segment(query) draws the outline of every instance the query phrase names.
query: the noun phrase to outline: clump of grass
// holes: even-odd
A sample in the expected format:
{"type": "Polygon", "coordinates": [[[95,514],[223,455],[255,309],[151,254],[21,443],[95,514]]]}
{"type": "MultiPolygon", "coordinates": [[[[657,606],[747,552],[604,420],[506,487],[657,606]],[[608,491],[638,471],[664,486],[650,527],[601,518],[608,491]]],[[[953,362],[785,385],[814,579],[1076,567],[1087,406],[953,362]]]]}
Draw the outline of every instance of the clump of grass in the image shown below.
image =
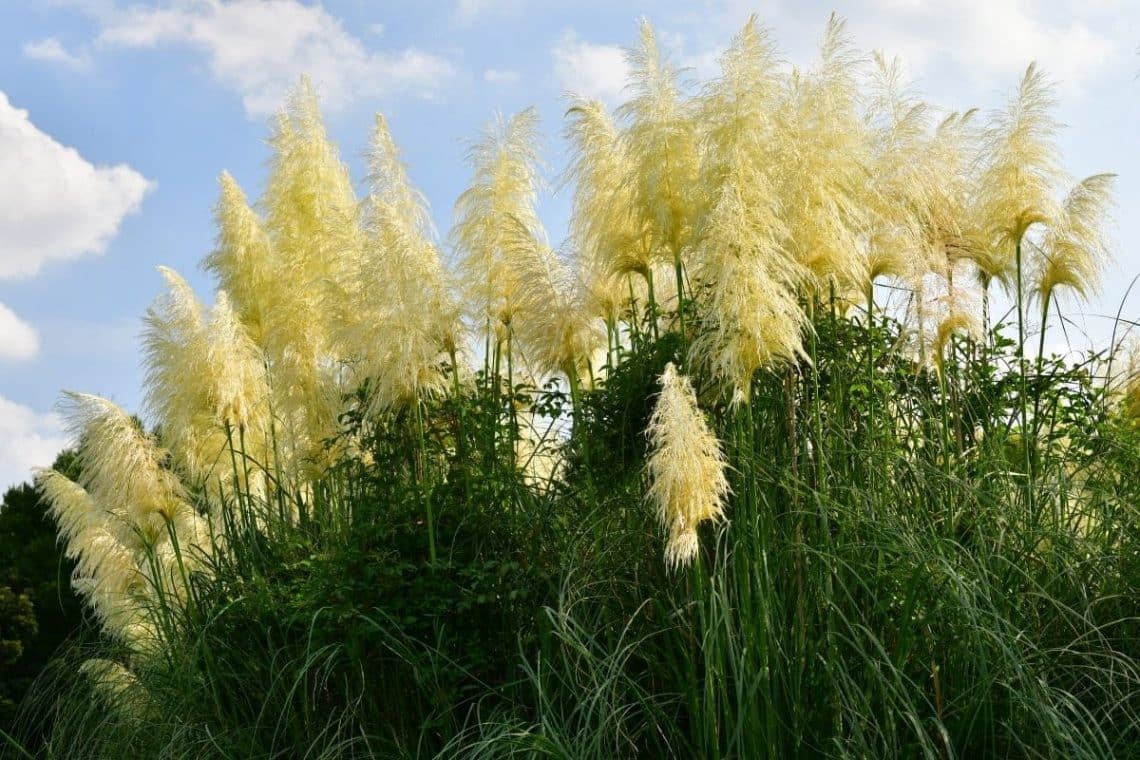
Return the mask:
{"type": "Polygon", "coordinates": [[[602,105],[576,99],[569,111],[574,197],[570,255],[551,248],[534,208],[541,181],[532,110],[498,122],[469,152],[475,177],[457,204],[454,242],[466,283],[454,282],[382,117],[373,130],[368,198],[357,200],[305,83],[277,120],[268,188],[252,208],[231,178],[223,175],[218,246],[205,263],[223,286],[209,320],[183,280],[164,270],[171,289],[147,314],[148,403],[153,435],[105,400],[72,395],[83,474],[76,484],[53,472],[40,478],[106,638],[79,666],[62,665],[25,707],[24,728],[48,733],[51,756],[281,757],[493,756],[622,757],[1124,757],[1140,749],[1140,548],[1134,384],[1107,381],[1113,354],[1071,363],[1028,352],[1028,302],[1036,298],[1044,331],[1057,288],[1091,292],[1105,253],[1101,226],[1111,201],[1106,174],[1083,180],[1064,200],[1048,84],[1032,65],[1008,108],[978,127],[970,110],[935,119],[884,59],[871,72],[833,17],[815,69],[782,73],[767,33],[751,19],[722,59],[723,76],[692,95],[646,23],[631,55],[634,97],[611,116],[602,105]],[[991,288],[1016,302],[1016,324],[990,326],[991,288]]]}

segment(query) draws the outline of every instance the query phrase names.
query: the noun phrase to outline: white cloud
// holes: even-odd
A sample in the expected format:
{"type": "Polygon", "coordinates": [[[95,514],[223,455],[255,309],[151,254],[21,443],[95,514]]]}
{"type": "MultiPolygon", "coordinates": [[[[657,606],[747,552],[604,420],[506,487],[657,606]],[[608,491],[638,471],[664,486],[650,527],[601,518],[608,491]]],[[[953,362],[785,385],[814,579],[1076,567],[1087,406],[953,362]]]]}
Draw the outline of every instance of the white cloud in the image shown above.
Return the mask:
{"type": "Polygon", "coordinates": [[[0,360],[21,361],[31,359],[39,352],[39,340],[36,330],[17,316],[12,310],[0,302],[0,360]]]}
{"type": "Polygon", "coordinates": [[[512,70],[488,69],[484,71],[484,80],[493,85],[505,86],[515,84],[519,82],[521,77],[518,71],[512,70]]]}
{"type": "Polygon", "coordinates": [[[58,38],[50,37],[39,41],[26,43],[22,48],[24,55],[30,59],[59,64],[77,70],[84,70],[90,67],[90,60],[86,54],[76,55],[67,50],[58,38]]]}
{"type": "Polygon", "coordinates": [[[11,105],[4,93],[0,91],[0,177],[5,178],[0,184],[0,279],[33,276],[48,261],[73,259],[86,254],[100,254],[117,231],[123,218],[138,209],[145,194],[153,185],[130,166],[96,167],[86,160],[73,148],[63,146],[37,128],[30,120],[27,112],[11,105]]]}
{"type": "Polygon", "coordinates": [[[240,93],[248,115],[272,114],[301,74],[308,74],[320,88],[323,105],[332,111],[345,106],[355,97],[406,91],[430,97],[454,70],[446,60],[413,48],[382,52],[369,50],[320,5],[307,6],[296,0],[174,0],[158,8],[133,8],[106,22],[97,42],[103,47],[152,48],[167,44],[188,46],[205,54],[210,71],[218,81],[240,93]]]}
{"type": "MultiPolygon", "coordinates": [[[[1085,9],[1062,3],[1033,4],[1022,0],[961,0],[951,6],[919,0],[873,0],[877,10],[873,21],[866,20],[866,14],[852,15],[855,32],[861,43],[900,53],[913,71],[920,72],[937,58],[949,59],[969,77],[987,83],[1015,80],[1032,60],[1038,61],[1065,94],[1077,94],[1116,54],[1120,46],[1111,36],[1118,30],[1110,28],[1096,29],[1083,14],[1085,9]]],[[[1089,3],[1087,10],[1093,13],[1096,3],[1089,3]]]]}
{"type": "Polygon", "coordinates": [[[577,95],[600,99],[611,104],[619,100],[626,83],[629,69],[624,50],[618,46],[597,44],[579,40],[574,32],[570,29],[556,44],[552,50],[555,77],[564,89],[577,95]]]}
{"type": "Polygon", "coordinates": [[[68,443],[60,418],[55,414],[40,414],[27,407],[0,396],[0,490],[30,479],[32,468],[50,466],[56,456],[68,443]]]}

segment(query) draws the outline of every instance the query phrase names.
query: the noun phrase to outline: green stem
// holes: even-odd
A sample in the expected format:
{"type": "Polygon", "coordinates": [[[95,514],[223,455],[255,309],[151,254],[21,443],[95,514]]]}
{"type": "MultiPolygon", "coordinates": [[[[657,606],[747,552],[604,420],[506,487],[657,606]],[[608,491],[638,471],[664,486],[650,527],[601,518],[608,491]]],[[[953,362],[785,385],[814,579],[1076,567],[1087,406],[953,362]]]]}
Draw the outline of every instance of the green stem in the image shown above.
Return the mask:
{"type": "Polygon", "coordinates": [[[1021,429],[1026,475],[1026,499],[1030,514],[1034,514],[1035,509],[1034,476],[1032,464],[1028,419],[1028,406],[1027,369],[1024,352],[1026,338],[1023,277],[1023,258],[1022,241],[1019,237],[1016,248],[1016,283],[1017,287],[1018,339],[1017,355],[1020,381],[1019,401],[1021,420],[1021,429]]]}
{"type": "Polygon", "coordinates": [[[420,489],[422,501],[426,516],[428,535],[430,565],[434,568],[436,564],[436,543],[434,514],[427,474],[427,461],[426,438],[422,410],[422,405],[419,399],[414,400],[416,416],[417,430],[419,441],[418,471],[416,479],[420,489]]]}
{"type": "Polygon", "coordinates": [[[456,436],[457,453],[461,464],[465,498],[465,503],[471,503],[471,491],[466,450],[465,404],[462,395],[456,349],[452,347],[449,352],[452,368],[453,390],[457,413],[457,420],[458,428],[456,436]]]}
{"type": "Polygon", "coordinates": [[[685,342],[686,330],[684,292],[683,266],[679,251],[674,254],[674,265],[677,293],[677,311],[683,347],[685,342]]]}
{"type": "Polygon", "coordinates": [[[519,438],[517,415],[515,407],[515,389],[513,367],[513,330],[508,324],[507,339],[507,362],[508,384],[508,407],[510,440],[509,457],[512,472],[517,468],[515,445],[519,438]]]}
{"type": "Polygon", "coordinates": [[[648,307],[651,332],[655,342],[659,339],[657,320],[657,305],[655,297],[654,279],[651,265],[646,269],[645,276],[647,284],[648,307]]]}
{"type": "Polygon", "coordinates": [[[1044,348],[1047,324],[1051,301],[1051,292],[1045,295],[1042,305],[1040,330],[1037,355],[1035,365],[1035,381],[1033,414],[1034,430],[1033,440],[1036,441],[1041,427],[1039,419],[1042,390],[1042,381],[1044,358],[1044,348]]]}

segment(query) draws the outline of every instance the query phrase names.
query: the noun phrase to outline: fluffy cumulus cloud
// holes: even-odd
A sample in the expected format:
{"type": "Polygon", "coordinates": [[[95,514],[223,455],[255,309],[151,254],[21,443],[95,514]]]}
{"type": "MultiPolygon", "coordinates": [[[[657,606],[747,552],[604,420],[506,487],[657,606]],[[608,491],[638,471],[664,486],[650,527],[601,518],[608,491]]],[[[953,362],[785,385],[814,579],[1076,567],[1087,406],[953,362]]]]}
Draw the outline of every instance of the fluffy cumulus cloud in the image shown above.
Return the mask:
{"type": "Polygon", "coordinates": [[[61,421],[56,414],[40,414],[27,407],[0,396],[0,491],[29,479],[32,468],[50,466],[58,452],[68,444],[61,421]]]}
{"type": "Polygon", "coordinates": [[[22,320],[12,311],[0,302],[0,360],[23,361],[33,358],[38,352],[39,346],[39,339],[37,333],[33,327],[22,320]]]}
{"type": "Polygon", "coordinates": [[[32,123],[27,112],[13,106],[0,91],[0,176],[5,178],[0,184],[0,279],[33,276],[49,261],[74,259],[86,254],[102,253],[110,239],[116,235],[124,217],[137,210],[151,185],[146,178],[128,166],[96,167],[72,148],[63,146],[32,123]]]}
{"type": "Polygon", "coordinates": [[[240,93],[248,115],[271,114],[300,75],[306,72],[320,88],[324,107],[336,111],[358,96],[409,92],[430,98],[454,71],[447,60],[411,47],[396,51],[371,51],[319,4],[307,5],[295,0],[174,0],[155,7],[133,6],[103,17],[98,43],[101,48],[155,48],[165,45],[187,46],[203,53],[216,80],[240,93]]]}
{"type": "Polygon", "coordinates": [[[580,40],[574,31],[570,30],[561,37],[552,49],[553,64],[555,77],[562,88],[577,95],[600,99],[611,104],[619,101],[626,83],[629,69],[624,50],[619,46],[598,44],[580,40]]]}

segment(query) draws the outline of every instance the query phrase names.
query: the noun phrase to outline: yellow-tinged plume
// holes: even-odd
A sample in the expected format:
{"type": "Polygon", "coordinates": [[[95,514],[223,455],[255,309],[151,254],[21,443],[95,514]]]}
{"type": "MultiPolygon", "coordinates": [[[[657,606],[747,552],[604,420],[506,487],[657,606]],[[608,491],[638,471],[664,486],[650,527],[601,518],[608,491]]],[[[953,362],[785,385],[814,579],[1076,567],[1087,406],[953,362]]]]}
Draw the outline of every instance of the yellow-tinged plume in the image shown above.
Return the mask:
{"type": "Polygon", "coordinates": [[[870,104],[872,155],[871,172],[867,196],[870,214],[867,282],[864,293],[881,277],[912,278],[926,269],[925,212],[931,206],[936,184],[944,179],[931,174],[931,158],[928,134],[930,109],[909,92],[897,59],[889,61],[880,53],[874,53],[874,90],[870,104]]]}
{"type": "Polygon", "coordinates": [[[451,234],[460,255],[460,270],[465,282],[466,296],[478,325],[489,321],[498,341],[504,340],[520,302],[522,281],[519,263],[514,255],[518,247],[506,245],[507,237],[517,235],[519,227],[536,240],[542,240],[544,236],[534,207],[538,180],[538,159],[535,146],[536,113],[531,107],[508,120],[498,119],[468,151],[468,159],[474,170],[474,176],[470,185],[460,196],[455,205],[456,222],[451,234]]]}
{"type": "Polygon", "coordinates": [[[779,195],[782,201],[783,221],[790,234],[786,244],[797,260],[814,274],[818,295],[826,297],[833,286],[836,293],[863,286],[867,279],[868,264],[863,243],[869,223],[863,194],[869,178],[869,142],[866,127],[858,109],[860,96],[856,78],[862,61],[851,46],[843,21],[831,16],[821,48],[821,64],[810,73],[792,72],[777,119],[779,195]]]}
{"type": "Polygon", "coordinates": [[[382,114],[376,113],[369,146],[365,155],[367,161],[369,197],[372,202],[392,209],[391,219],[408,233],[414,233],[426,238],[432,236],[430,216],[426,197],[409,183],[406,169],[385,118],[382,114]]]}
{"type": "Polygon", "coordinates": [[[651,266],[650,240],[645,227],[633,213],[633,187],[630,181],[634,171],[625,145],[603,104],[596,100],[575,99],[567,112],[568,123],[566,133],[574,153],[565,178],[574,188],[570,235],[579,257],[579,272],[603,319],[614,329],[630,299],[627,275],[635,273],[646,276],[651,266]]]}
{"type": "Polygon", "coordinates": [[[305,466],[315,473],[322,470],[327,458],[322,442],[336,433],[340,392],[337,386],[334,357],[330,356],[328,336],[332,314],[325,291],[328,283],[341,281],[345,269],[359,258],[363,238],[355,224],[357,203],[349,174],[324,129],[315,92],[308,80],[304,78],[277,119],[276,130],[269,142],[273,152],[270,175],[265,192],[259,202],[273,254],[269,275],[272,283],[263,294],[264,333],[260,340],[267,354],[276,411],[282,423],[277,433],[291,442],[305,466]]]}
{"type": "Polygon", "coordinates": [[[100,523],[102,518],[102,510],[83,488],[56,470],[45,469],[37,472],[35,478],[36,486],[49,504],[49,513],[55,521],[58,528],[58,540],[68,544],[85,530],[100,523]]]}
{"type": "Polygon", "coordinates": [[[591,360],[604,345],[605,335],[590,302],[589,294],[555,252],[546,245],[535,240],[522,229],[516,228],[513,245],[520,247],[511,255],[518,261],[522,279],[521,296],[516,329],[527,360],[538,374],[563,373],[573,382],[589,378],[592,371],[591,360]]]}
{"type": "Polygon", "coordinates": [[[78,455],[82,473],[80,483],[97,503],[112,512],[126,517],[146,543],[157,539],[166,531],[166,522],[190,507],[182,487],[175,475],[162,464],[168,454],[158,447],[153,438],[142,431],[140,423],[112,402],[94,395],[67,392],[62,405],[69,432],[78,443],[78,455]]]}
{"type": "Polygon", "coordinates": [[[204,260],[203,268],[217,278],[220,288],[229,294],[235,310],[255,341],[264,345],[266,324],[269,317],[265,311],[274,303],[271,290],[277,286],[274,276],[275,257],[261,220],[249,205],[243,192],[232,176],[225,172],[220,176],[221,194],[215,208],[215,218],[218,231],[216,247],[204,260]]]}
{"type": "Polygon", "coordinates": [[[80,665],[79,672],[88,678],[98,691],[106,697],[110,705],[120,709],[122,717],[128,720],[143,720],[149,701],[149,694],[145,686],[138,679],[134,672],[118,662],[103,658],[89,658],[80,665]]]}
{"type": "Polygon", "coordinates": [[[978,262],[988,247],[983,223],[975,214],[973,193],[977,185],[977,156],[979,148],[979,135],[974,123],[975,110],[948,114],[939,124],[926,144],[923,166],[927,182],[924,193],[925,203],[917,211],[923,233],[923,239],[931,268],[944,269],[964,260],[978,262]]]}
{"type": "Polygon", "coordinates": [[[1128,352],[1127,361],[1123,369],[1117,373],[1118,378],[1111,378],[1118,381],[1115,394],[1119,401],[1119,407],[1125,420],[1140,429],[1140,348],[1134,347],[1128,352]]]}
{"type": "Polygon", "coordinates": [[[1113,203],[1114,174],[1097,174],[1082,180],[1070,192],[1064,201],[1059,216],[1050,226],[1043,240],[1035,281],[1038,295],[1045,304],[1058,286],[1070,288],[1083,298],[1087,298],[1099,285],[1101,272],[1109,257],[1108,243],[1105,228],[1113,203]]]}
{"type": "Polygon", "coordinates": [[[156,299],[144,318],[143,348],[145,368],[145,408],[157,423],[165,443],[174,453],[178,466],[194,479],[203,472],[202,453],[203,438],[210,438],[214,431],[209,411],[211,378],[205,368],[206,338],[201,306],[186,281],[171,269],[160,267],[159,271],[168,284],[168,291],[156,299]]]}
{"type": "Polygon", "coordinates": [[[737,401],[749,399],[752,376],[759,367],[791,359],[802,353],[802,335],[806,322],[797,294],[809,274],[782,245],[789,235],[782,222],[772,167],[771,121],[779,85],[775,53],[764,32],[752,18],[721,59],[723,75],[709,86],[701,102],[702,122],[706,125],[703,182],[710,200],[699,219],[693,259],[698,296],[707,301],[703,326],[690,347],[693,364],[708,368],[737,401]]]}
{"type": "Polygon", "coordinates": [[[629,183],[635,225],[647,234],[647,249],[652,258],[679,263],[691,237],[694,216],[700,203],[698,178],[699,158],[696,124],[691,101],[682,92],[678,71],[659,48],[656,37],[648,21],[642,21],[640,45],[627,52],[633,98],[619,107],[618,114],[626,123],[622,135],[631,170],[625,181],[629,183]]]}
{"type": "Polygon", "coordinates": [[[268,391],[263,356],[232,309],[226,292],[219,292],[208,323],[203,323],[201,308],[186,282],[171,269],[159,268],[170,289],[149,308],[145,319],[144,348],[146,371],[146,408],[158,424],[162,441],[173,456],[175,465],[195,484],[206,484],[213,493],[228,492],[235,476],[244,482],[247,456],[254,462],[248,469],[259,471],[268,465],[270,427],[268,391]]]}
{"type": "Polygon", "coordinates": [[[361,259],[337,286],[341,292],[330,307],[338,315],[332,333],[340,354],[352,364],[357,382],[370,379],[375,392],[372,402],[378,409],[400,406],[443,390],[449,378],[444,369],[464,346],[460,309],[451,294],[439,251],[431,239],[430,219],[425,199],[409,183],[394,142],[382,116],[377,116],[368,154],[370,194],[362,206],[364,241],[361,259]]]}
{"type": "Polygon", "coordinates": [[[37,488],[49,504],[49,510],[59,529],[59,538],[65,545],[64,555],[76,563],[71,583],[92,608],[97,618],[109,634],[129,643],[134,642],[143,630],[143,616],[141,600],[146,591],[145,582],[136,562],[137,550],[130,547],[131,533],[121,514],[107,512],[80,486],[56,470],[40,470],[36,475],[37,488]]]}
{"type": "Polygon", "coordinates": [[[1058,210],[1053,191],[1062,177],[1058,149],[1055,140],[1059,127],[1050,112],[1055,103],[1050,86],[1043,73],[1032,63],[1027,69],[1015,95],[1010,98],[1006,110],[993,113],[983,135],[983,172],[979,182],[979,207],[989,245],[977,261],[983,277],[1009,284],[1015,268],[1015,250],[1032,224],[1048,223],[1056,218],[1058,210]]]}
{"type": "Polygon", "coordinates": [[[649,497],[656,505],[659,520],[668,533],[664,559],[671,568],[689,564],[699,551],[697,528],[702,521],[722,519],[729,488],[725,474],[726,462],[718,440],[710,430],[699,408],[691,382],[668,363],[660,379],[661,390],[647,429],[651,450],[647,468],[650,480],[649,497]]]}
{"type": "Polygon", "coordinates": [[[249,440],[264,439],[270,432],[268,389],[262,355],[233,308],[228,293],[221,289],[216,294],[209,321],[205,329],[205,351],[203,362],[210,381],[208,410],[216,427],[229,428],[249,440]]]}

